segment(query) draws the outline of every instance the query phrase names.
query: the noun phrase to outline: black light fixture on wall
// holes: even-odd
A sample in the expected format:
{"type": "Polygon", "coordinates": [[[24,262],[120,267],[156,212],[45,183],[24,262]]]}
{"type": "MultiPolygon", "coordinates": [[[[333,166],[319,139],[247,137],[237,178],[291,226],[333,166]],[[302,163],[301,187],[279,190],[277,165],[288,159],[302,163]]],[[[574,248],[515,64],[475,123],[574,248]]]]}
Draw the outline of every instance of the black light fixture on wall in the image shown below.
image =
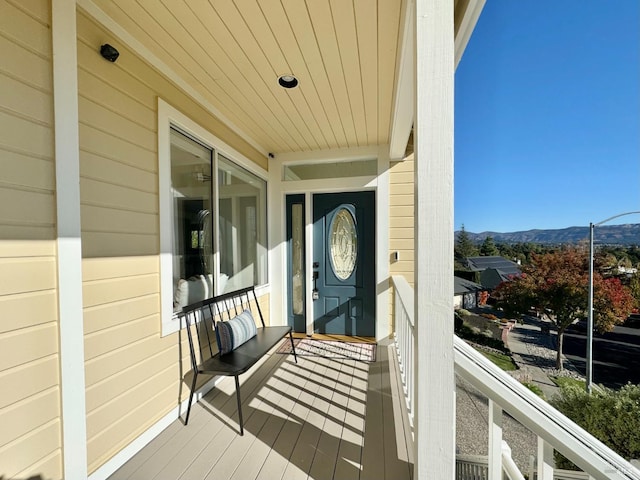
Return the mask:
{"type": "Polygon", "coordinates": [[[119,56],[119,53],[117,49],[109,44],[105,44],[101,46],[100,51],[101,56],[107,60],[111,62],[115,62],[119,56]]]}

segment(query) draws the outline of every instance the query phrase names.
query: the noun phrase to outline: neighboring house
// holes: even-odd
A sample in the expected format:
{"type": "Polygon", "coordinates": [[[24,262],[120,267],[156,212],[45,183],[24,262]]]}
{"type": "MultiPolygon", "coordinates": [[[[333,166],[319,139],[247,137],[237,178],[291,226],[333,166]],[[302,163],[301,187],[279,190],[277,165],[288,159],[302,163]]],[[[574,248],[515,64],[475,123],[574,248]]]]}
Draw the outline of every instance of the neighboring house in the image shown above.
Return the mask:
{"type": "Polygon", "coordinates": [[[501,283],[508,280],[514,276],[519,276],[521,273],[520,265],[517,263],[500,256],[480,256],[476,257],[469,257],[466,259],[468,268],[473,272],[476,272],[476,279],[483,287],[489,290],[493,290],[501,283]]]}
{"type": "Polygon", "coordinates": [[[453,286],[449,279],[453,268],[453,75],[482,9],[484,0],[221,2],[164,2],[97,0],[0,0],[0,363],[0,478],[104,479],[175,419],[189,393],[181,381],[189,352],[176,313],[187,302],[253,283],[270,324],[291,324],[299,333],[349,333],[385,340],[394,334],[397,319],[391,309],[391,275],[404,274],[415,288],[415,372],[415,396],[411,397],[414,425],[414,478],[453,478],[455,439],[454,337],[451,316],[453,286]],[[413,131],[413,156],[407,157],[408,140],[413,131]]]}
{"type": "Polygon", "coordinates": [[[468,309],[478,306],[478,294],[483,291],[487,290],[484,286],[466,279],[454,276],[454,308],[461,308],[468,309]]]}

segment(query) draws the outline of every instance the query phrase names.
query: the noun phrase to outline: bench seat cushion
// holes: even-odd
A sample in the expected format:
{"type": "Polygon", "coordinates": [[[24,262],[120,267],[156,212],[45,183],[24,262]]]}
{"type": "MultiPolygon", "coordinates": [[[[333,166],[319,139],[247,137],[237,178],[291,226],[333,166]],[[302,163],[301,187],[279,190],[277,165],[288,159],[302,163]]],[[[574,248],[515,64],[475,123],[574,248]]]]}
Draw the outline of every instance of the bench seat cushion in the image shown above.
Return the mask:
{"type": "Polygon", "coordinates": [[[240,346],[236,349],[225,355],[217,355],[205,361],[199,369],[200,373],[205,373],[225,375],[238,375],[247,371],[263,356],[281,340],[286,335],[291,331],[291,326],[269,326],[262,328],[258,328],[256,335],[240,346]]]}

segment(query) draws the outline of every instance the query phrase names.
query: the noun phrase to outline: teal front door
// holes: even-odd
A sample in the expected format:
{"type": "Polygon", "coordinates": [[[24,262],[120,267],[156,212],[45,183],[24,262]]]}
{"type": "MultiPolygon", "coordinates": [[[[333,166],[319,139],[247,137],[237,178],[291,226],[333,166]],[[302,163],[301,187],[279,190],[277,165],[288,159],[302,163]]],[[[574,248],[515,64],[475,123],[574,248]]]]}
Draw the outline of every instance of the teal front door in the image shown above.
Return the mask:
{"type": "Polygon", "coordinates": [[[375,336],[376,279],[375,274],[375,192],[350,192],[331,194],[313,194],[313,268],[312,273],[314,333],[356,336],[375,336]]]}

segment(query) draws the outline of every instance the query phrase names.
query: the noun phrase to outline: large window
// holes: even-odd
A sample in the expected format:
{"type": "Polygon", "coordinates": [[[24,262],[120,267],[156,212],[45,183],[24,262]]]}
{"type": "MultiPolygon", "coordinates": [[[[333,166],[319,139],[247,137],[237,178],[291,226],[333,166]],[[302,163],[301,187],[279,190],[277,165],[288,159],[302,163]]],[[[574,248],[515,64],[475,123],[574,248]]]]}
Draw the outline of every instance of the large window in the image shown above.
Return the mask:
{"type": "Polygon", "coordinates": [[[178,310],[189,304],[212,296],[215,287],[214,276],[214,256],[212,211],[213,201],[212,176],[213,150],[199,143],[175,129],[171,129],[170,137],[171,143],[171,184],[173,219],[173,242],[172,255],[174,302],[174,309],[178,310]]]}
{"type": "Polygon", "coordinates": [[[218,159],[219,236],[220,256],[220,280],[226,283],[221,291],[230,291],[252,285],[260,285],[266,283],[266,264],[267,260],[266,235],[266,182],[219,154],[218,159]]]}
{"type": "Polygon", "coordinates": [[[266,181],[234,161],[234,155],[223,154],[217,150],[216,139],[196,127],[196,133],[172,125],[165,139],[168,147],[160,166],[161,231],[163,335],[179,329],[174,313],[180,311],[183,306],[226,292],[252,285],[263,285],[267,283],[266,200],[266,181]]]}

